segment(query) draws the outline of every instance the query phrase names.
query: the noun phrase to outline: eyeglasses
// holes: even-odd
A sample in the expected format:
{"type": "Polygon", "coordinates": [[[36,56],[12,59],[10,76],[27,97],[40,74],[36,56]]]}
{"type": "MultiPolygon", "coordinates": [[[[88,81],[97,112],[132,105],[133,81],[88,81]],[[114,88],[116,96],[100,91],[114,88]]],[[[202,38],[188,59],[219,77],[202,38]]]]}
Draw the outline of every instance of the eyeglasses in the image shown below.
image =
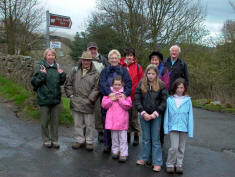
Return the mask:
{"type": "Polygon", "coordinates": [[[116,60],[120,59],[116,57],[111,57],[110,59],[116,60]]]}

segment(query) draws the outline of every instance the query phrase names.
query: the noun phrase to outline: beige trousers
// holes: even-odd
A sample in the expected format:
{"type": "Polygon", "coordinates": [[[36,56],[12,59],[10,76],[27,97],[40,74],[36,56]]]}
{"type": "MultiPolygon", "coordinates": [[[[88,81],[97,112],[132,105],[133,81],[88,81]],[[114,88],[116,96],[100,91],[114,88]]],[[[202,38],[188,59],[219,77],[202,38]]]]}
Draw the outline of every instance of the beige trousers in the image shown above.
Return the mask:
{"type": "Polygon", "coordinates": [[[93,144],[94,138],[94,134],[95,122],[94,115],[92,114],[87,114],[74,111],[72,111],[72,115],[74,120],[74,137],[76,140],[76,142],[80,143],[93,144]]]}

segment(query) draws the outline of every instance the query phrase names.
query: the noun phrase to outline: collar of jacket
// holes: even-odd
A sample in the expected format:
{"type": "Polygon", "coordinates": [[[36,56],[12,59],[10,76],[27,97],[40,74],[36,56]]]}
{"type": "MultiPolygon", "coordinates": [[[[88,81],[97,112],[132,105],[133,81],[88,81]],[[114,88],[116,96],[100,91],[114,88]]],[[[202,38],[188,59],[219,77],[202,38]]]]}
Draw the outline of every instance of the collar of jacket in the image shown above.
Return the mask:
{"type": "MultiPolygon", "coordinates": [[[[171,57],[170,56],[167,58],[167,62],[170,62],[171,64],[171,57]]],[[[179,58],[177,58],[177,60],[174,61],[177,62],[181,59],[179,58]]]]}
{"type": "MultiPolygon", "coordinates": [[[[91,73],[96,72],[96,70],[93,63],[91,61],[91,65],[90,68],[87,73],[91,73]]],[[[82,61],[78,66],[78,70],[81,69],[82,69],[82,61]]]]}
{"type": "Polygon", "coordinates": [[[46,69],[49,68],[53,68],[57,69],[57,66],[56,61],[54,61],[52,66],[51,67],[45,59],[43,60],[42,61],[42,65],[46,67],[46,69]]]}
{"type": "Polygon", "coordinates": [[[123,93],[124,90],[122,86],[121,89],[120,88],[117,92],[113,87],[110,87],[111,91],[114,93],[119,93],[119,94],[123,93]]]}
{"type": "Polygon", "coordinates": [[[119,64],[116,66],[112,66],[111,64],[108,68],[109,72],[116,72],[114,71],[119,72],[121,67],[119,64]]]}
{"type": "Polygon", "coordinates": [[[134,58],[132,63],[128,65],[127,64],[125,61],[126,58],[124,56],[122,59],[121,57],[120,64],[120,65],[124,65],[126,67],[137,63],[137,59],[135,58],[134,58]]]}
{"type": "MultiPolygon", "coordinates": [[[[184,96],[184,98],[180,106],[180,107],[185,103],[190,100],[190,96],[184,96]]],[[[174,95],[169,97],[170,99],[171,104],[174,104],[176,108],[176,105],[174,99],[174,95]]]]}

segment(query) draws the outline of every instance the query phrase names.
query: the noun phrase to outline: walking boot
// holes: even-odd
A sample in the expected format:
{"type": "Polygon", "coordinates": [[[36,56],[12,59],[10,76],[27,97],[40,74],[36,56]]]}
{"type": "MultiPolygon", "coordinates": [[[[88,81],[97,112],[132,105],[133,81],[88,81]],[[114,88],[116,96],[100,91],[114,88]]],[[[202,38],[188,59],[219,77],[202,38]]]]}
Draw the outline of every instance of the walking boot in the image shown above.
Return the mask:
{"type": "Polygon", "coordinates": [[[176,167],[176,173],[179,174],[183,174],[183,168],[181,167],[176,167]]]}
{"type": "Polygon", "coordinates": [[[170,174],[173,174],[175,171],[174,167],[166,167],[166,172],[170,174]]]}
{"type": "Polygon", "coordinates": [[[53,148],[58,149],[60,148],[60,146],[58,142],[52,142],[52,144],[53,148]]]}
{"type": "Polygon", "coordinates": [[[77,149],[81,148],[82,147],[86,144],[82,143],[79,143],[77,142],[72,145],[72,149],[76,150],[77,149]]]}
{"type": "Polygon", "coordinates": [[[111,151],[111,147],[104,147],[103,152],[106,153],[110,153],[111,151]]]}
{"type": "Polygon", "coordinates": [[[93,144],[86,144],[86,149],[89,151],[93,151],[93,144]]]}

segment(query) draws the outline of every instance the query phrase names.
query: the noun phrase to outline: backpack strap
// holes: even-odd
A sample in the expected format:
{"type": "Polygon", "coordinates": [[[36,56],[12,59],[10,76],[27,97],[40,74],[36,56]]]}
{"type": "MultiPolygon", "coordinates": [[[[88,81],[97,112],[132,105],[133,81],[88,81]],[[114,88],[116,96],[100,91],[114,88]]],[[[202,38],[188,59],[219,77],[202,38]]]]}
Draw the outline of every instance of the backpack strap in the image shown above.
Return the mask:
{"type": "Polygon", "coordinates": [[[76,74],[79,68],[80,67],[76,66],[74,68],[73,66],[72,73],[72,79],[74,79],[75,74],[76,74]]]}
{"type": "Polygon", "coordinates": [[[139,68],[140,66],[137,62],[137,75],[139,72],[139,68]]]}

